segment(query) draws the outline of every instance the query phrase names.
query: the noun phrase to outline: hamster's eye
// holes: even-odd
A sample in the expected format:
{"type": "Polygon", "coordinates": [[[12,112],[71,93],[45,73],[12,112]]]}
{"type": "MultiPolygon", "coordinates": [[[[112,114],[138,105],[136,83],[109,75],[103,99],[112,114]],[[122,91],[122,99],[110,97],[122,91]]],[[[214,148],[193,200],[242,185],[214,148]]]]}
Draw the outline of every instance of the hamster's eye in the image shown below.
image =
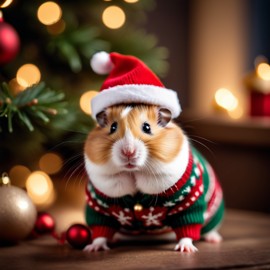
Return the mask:
{"type": "Polygon", "coordinates": [[[151,134],[151,129],[150,124],[149,124],[145,122],[144,124],[143,122],[142,128],[143,132],[147,134],[151,134]]]}
{"type": "Polygon", "coordinates": [[[112,134],[116,131],[118,126],[117,122],[113,122],[115,123],[112,123],[110,130],[110,134],[112,134]]]}

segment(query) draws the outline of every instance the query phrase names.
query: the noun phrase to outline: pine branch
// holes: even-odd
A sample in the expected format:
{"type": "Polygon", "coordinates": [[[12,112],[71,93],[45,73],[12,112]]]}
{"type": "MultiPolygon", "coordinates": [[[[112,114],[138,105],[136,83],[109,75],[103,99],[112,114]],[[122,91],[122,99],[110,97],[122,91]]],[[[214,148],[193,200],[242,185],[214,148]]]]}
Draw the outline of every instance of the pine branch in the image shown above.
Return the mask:
{"type": "MultiPolygon", "coordinates": [[[[18,120],[30,130],[28,131],[33,131],[34,127],[33,120],[39,119],[44,123],[49,123],[51,117],[60,113],[65,113],[64,105],[63,100],[65,96],[64,94],[52,90],[46,87],[45,83],[42,82],[32,86],[21,92],[17,95],[13,96],[8,84],[4,83],[0,86],[0,118],[7,118],[8,130],[10,133],[13,132],[13,124],[16,119],[18,120]]],[[[0,123],[0,132],[4,131],[3,120],[0,123]]]]}
{"type": "Polygon", "coordinates": [[[99,50],[105,50],[109,48],[108,42],[105,41],[99,38],[99,30],[91,26],[84,27],[78,28],[67,31],[62,34],[51,39],[48,48],[50,53],[54,55],[58,55],[61,57],[61,61],[67,62],[71,70],[76,73],[82,70],[83,64],[83,58],[87,59],[89,60],[93,53],[99,50]]]}

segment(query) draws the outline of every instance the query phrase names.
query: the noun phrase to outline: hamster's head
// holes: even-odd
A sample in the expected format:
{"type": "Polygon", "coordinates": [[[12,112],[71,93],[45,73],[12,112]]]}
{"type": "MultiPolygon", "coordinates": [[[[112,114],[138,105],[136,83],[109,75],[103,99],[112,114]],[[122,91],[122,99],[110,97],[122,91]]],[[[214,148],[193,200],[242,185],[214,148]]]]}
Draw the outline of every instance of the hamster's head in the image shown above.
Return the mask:
{"type": "Polygon", "coordinates": [[[166,163],[170,163],[178,154],[181,148],[183,141],[183,134],[181,129],[171,121],[171,114],[169,110],[152,105],[118,105],[107,108],[96,116],[98,125],[95,129],[90,132],[85,144],[85,156],[92,163],[98,166],[102,166],[104,170],[108,169],[116,173],[141,171],[145,170],[149,172],[149,168],[154,168],[155,164],[166,163]]]}

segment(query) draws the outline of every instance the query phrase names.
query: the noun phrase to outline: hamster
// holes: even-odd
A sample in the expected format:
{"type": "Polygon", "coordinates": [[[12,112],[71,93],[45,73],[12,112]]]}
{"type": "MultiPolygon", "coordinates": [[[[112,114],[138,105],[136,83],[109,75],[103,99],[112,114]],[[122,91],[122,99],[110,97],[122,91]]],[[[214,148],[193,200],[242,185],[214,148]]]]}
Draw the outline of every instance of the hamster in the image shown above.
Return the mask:
{"type": "Polygon", "coordinates": [[[86,220],[91,230],[93,242],[85,247],[85,251],[89,252],[109,249],[108,244],[116,232],[133,235],[163,233],[173,230],[177,243],[174,249],[181,252],[194,252],[198,250],[192,242],[202,238],[211,242],[220,242],[222,238],[216,229],[222,221],[224,209],[222,190],[215,174],[210,165],[190,143],[187,137],[179,126],[172,121],[170,110],[154,105],[132,104],[111,106],[96,116],[98,124],[89,134],[84,146],[85,166],[89,180],[86,190],[87,199],[86,212],[86,220]]]}

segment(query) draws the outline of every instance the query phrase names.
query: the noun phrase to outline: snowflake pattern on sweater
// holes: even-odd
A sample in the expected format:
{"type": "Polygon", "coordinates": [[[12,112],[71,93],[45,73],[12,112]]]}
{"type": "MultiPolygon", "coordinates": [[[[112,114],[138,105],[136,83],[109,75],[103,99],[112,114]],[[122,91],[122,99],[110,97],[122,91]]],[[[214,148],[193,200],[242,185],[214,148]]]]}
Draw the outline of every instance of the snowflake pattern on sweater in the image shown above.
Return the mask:
{"type": "Polygon", "coordinates": [[[134,196],[128,195],[117,198],[110,198],[100,192],[89,182],[86,188],[86,197],[87,201],[86,214],[86,220],[92,231],[92,237],[95,238],[101,236],[111,238],[117,230],[132,234],[166,232],[170,227],[176,234],[177,239],[184,237],[189,237],[194,240],[198,240],[202,233],[209,231],[219,224],[222,218],[224,210],[222,191],[215,174],[208,162],[194,149],[190,152],[188,165],[185,172],[175,185],[161,194],[153,195],[143,194],[139,192],[134,196]]]}

